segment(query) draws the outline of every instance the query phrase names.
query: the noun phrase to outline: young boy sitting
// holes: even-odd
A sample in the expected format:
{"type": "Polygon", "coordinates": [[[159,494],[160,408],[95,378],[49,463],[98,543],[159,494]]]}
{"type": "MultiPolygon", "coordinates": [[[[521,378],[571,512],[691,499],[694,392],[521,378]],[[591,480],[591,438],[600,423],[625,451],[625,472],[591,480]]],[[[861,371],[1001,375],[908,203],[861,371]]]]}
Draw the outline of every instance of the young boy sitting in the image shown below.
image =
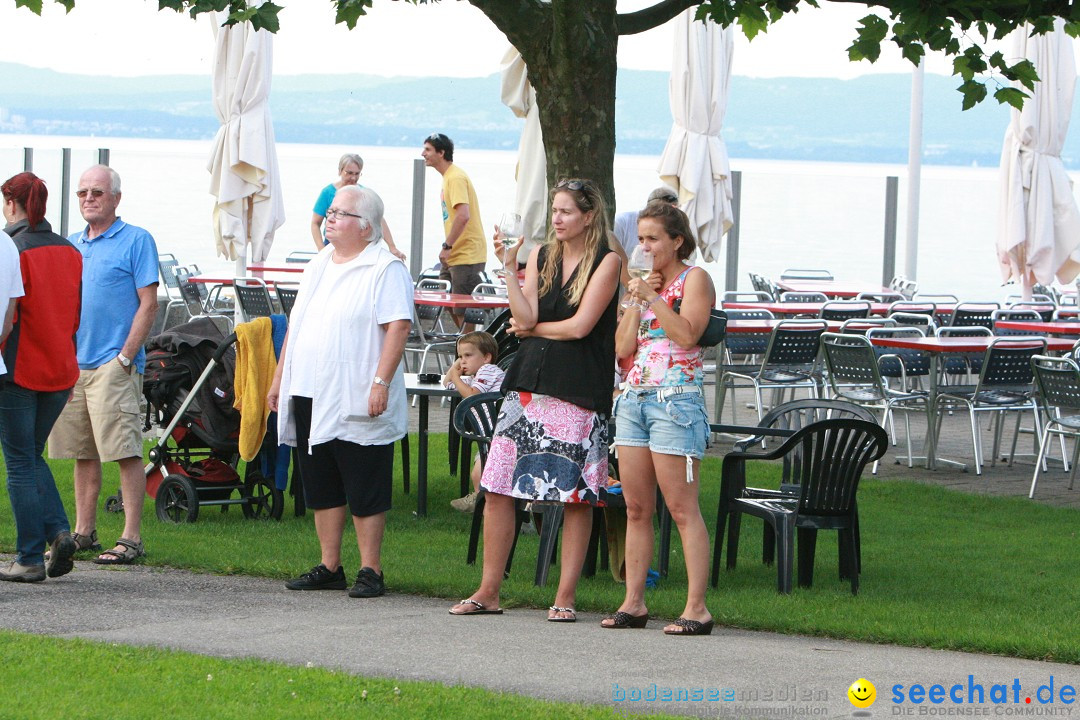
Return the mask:
{"type": "MultiPolygon", "coordinates": [[[[463,334],[457,341],[457,358],[443,379],[444,385],[455,390],[464,398],[480,393],[499,392],[505,372],[492,362],[498,354],[498,346],[492,335],[480,331],[463,334]]],[[[481,473],[479,454],[475,459],[471,474],[474,491],[464,497],[451,501],[451,506],[458,511],[471,514],[475,508],[481,473]]]]}

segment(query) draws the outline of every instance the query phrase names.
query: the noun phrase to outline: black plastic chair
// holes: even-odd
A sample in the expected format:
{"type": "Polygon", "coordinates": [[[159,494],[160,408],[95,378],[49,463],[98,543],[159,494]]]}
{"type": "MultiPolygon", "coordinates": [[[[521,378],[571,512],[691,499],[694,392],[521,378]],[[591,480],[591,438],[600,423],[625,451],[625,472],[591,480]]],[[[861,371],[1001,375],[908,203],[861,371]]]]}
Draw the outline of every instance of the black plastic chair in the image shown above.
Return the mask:
{"type": "MultiPolygon", "coordinates": [[[[734,444],[734,451],[745,453],[752,447],[761,445],[769,436],[786,437],[815,422],[827,419],[856,419],[873,423],[877,420],[869,410],[851,403],[838,400],[813,398],[797,400],[775,407],[759,423],[760,433],[740,440],[734,444]]],[[[781,479],[778,489],[747,487],[744,474],[734,473],[723,476],[717,514],[714,542],[711,583],[714,588],[718,583],[724,536],[732,509],[732,501],[741,497],[782,499],[799,497],[802,465],[801,455],[797,451],[783,456],[781,479]]],[[[766,526],[763,536],[763,562],[771,564],[775,551],[775,537],[766,526]]],[[[730,537],[727,569],[735,568],[735,555],[730,552],[730,537]]],[[[714,432],[720,432],[723,426],[712,424],[709,428],[714,432]]],[[[858,538],[856,534],[856,558],[859,559],[858,538]]]]}
{"type": "MultiPolygon", "coordinates": [[[[495,425],[503,398],[500,393],[481,393],[462,399],[458,404],[453,414],[452,421],[453,427],[460,437],[477,445],[481,466],[485,467],[495,425]]],[[[477,556],[486,494],[482,486],[479,491],[472,519],[469,542],[466,560],[467,564],[474,564],[477,556]]],[[[513,555],[513,546],[507,562],[506,571],[508,574],[513,555]]],[[[517,534],[515,533],[514,547],[516,547],[517,534]]]]}
{"type": "Polygon", "coordinates": [[[782,292],[779,298],[779,302],[804,303],[826,303],[829,299],[824,293],[816,292],[804,292],[791,291],[787,292],[782,292]]]}
{"type": "Polygon", "coordinates": [[[861,569],[858,554],[858,517],[856,499],[858,484],[866,465],[882,457],[888,448],[888,437],[877,423],[851,419],[831,419],[813,423],[798,431],[775,450],[764,453],[732,452],[724,458],[722,473],[724,484],[736,483],[745,476],[746,462],[752,460],[779,460],[792,453],[799,453],[798,474],[799,498],[763,498],[737,497],[731,500],[732,510],[728,540],[729,564],[737,555],[741,514],[747,514],[762,518],[773,531],[777,549],[777,590],[781,593],[791,593],[796,531],[799,539],[798,582],[801,587],[812,586],[817,534],[818,530],[837,530],[839,534],[839,559],[840,577],[850,579],[852,594],[857,594],[861,569]]]}
{"type": "Polygon", "coordinates": [[[1039,452],[1028,498],[1033,498],[1040,471],[1047,455],[1051,435],[1059,435],[1065,471],[1069,472],[1070,466],[1065,446],[1065,437],[1073,437],[1074,445],[1068,489],[1073,490],[1080,444],[1080,368],[1074,359],[1037,355],[1030,359],[1038,391],[1038,399],[1047,417],[1039,443],[1039,452]]]}

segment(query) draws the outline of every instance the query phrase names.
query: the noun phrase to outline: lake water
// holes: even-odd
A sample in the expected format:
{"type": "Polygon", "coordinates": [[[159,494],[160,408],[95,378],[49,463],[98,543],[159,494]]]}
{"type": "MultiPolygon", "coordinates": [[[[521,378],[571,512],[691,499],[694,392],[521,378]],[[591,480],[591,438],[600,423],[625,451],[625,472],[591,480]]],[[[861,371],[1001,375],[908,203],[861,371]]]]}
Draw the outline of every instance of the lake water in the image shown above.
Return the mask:
{"type": "MultiPolygon", "coordinates": [[[[742,188],[739,290],[749,290],[748,271],[776,278],[787,267],[829,268],[838,279],[876,281],[882,276],[886,176],[900,176],[900,212],[896,268],[902,275],[905,266],[904,219],[906,166],[747,160],[735,159],[731,169],[742,171],[742,188]]],[[[3,135],[0,147],[0,175],[4,179],[22,170],[24,146],[35,148],[34,168],[52,190],[48,219],[59,229],[60,147],[72,147],[73,184],[83,169],[96,161],[98,147],[111,149],[111,164],[123,177],[122,218],[152,231],[160,251],[173,253],[184,263],[196,263],[204,270],[229,268],[228,261],[216,256],[210,220],[213,203],[206,166],[212,143],[196,141],[3,135]]],[[[1002,287],[994,249],[998,191],[997,169],[923,166],[917,278],[922,292],[951,292],[965,299],[999,299],[1016,291],[1015,286],[1002,287]]],[[[386,203],[386,218],[400,248],[409,249],[413,164],[420,148],[356,147],[279,143],[278,149],[287,222],[278,231],[270,260],[282,260],[290,251],[314,249],[309,230],[312,206],[320,189],[336,177],[336,163],[342,152],[359,152],[366,162],[361,182],[378,191],[386,203]]],[[[454,160],[469,174],[476,188],[485,227],[491,228],[500,213],[513,207],[516,152],[459,149],[454,160]]],[[[639,207],[658,183],[657,156],[618,155],[615,162],[616,199],[619,211],[639,207]]],[[[440,176],[433,170],[426,170],[423,266],[433,265],[444,234],[438,208],[440,176]]],[[[722,289],[725,267],[722,261],[706,265],[722,289]]],[[[73,195],[69,197],[72,229],[82,225],[73,195]]]]}

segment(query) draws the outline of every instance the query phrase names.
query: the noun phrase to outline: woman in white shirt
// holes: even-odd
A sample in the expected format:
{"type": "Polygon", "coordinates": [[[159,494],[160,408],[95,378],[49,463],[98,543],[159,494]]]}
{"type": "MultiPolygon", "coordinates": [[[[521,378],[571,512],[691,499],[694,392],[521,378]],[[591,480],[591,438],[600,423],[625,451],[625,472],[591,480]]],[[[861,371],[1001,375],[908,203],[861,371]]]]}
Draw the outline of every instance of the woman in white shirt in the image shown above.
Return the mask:
{"type": "Polygon", "coordinates": [[[393,444],[407,433],[408,414],[401,359],[411,324],[413,296],[412,281],[403,263],[390,252],[380,233],[384,204],[372,190],[348,185],[339,190],[326,214],[328,246],[305,269],[290,320],[289,331],[268,397],[269,408],[278,412],[280,442],[298,447],[306,504],[314,511],[322,558],[320,564],[285,585],[293,590],[346,589],[345,571],[339,560],[347,507],[353,519],[362,565],[350,593],[351,597],[376,597],[386,592],[381,565],[381,543],[392,494],[393,444]]]}

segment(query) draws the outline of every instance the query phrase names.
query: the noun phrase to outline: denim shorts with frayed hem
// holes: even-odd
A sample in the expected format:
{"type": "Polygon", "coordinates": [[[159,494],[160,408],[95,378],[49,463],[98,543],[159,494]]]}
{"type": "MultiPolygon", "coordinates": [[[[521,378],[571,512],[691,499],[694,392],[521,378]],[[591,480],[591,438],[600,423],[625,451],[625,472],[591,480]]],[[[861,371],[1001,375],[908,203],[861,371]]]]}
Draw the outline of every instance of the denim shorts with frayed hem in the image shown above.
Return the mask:
{"type": "Polygon", "coordinates": [[[662,401],[657,401],[657,388],[649,390],[629,388],[617,399],[615,408],[616,424],[615,444],[624,446],[647,447],[654,453],[686,456],[700,459],[704,457],[709,431],[704,399],[702,393],[673,395],[662,401]]]}

